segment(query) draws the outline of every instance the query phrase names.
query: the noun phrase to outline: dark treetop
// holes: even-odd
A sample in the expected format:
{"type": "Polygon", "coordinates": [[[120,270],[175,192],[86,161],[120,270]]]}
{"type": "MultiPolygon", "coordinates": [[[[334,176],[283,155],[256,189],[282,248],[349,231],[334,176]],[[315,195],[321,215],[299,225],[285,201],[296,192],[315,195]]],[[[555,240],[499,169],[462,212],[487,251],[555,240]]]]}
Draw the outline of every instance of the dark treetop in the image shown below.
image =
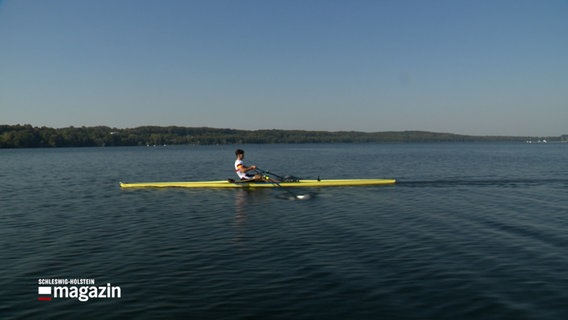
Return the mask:
{"type": "Polygon", "coordinates": [[[568,136],[554,137],[475,136],[419,131],[381,132],[372,132],[340,131],[336,132],[322,131],[287,130],[243,130],[200,127],[186,127],[170,126],[166,127],[150,126],[122,129],[106,127],[107,126],[54,128],[44,127],[34,127],[30,125],[0,125],[0,148],[66,147],[124,146],[159,145],[176,145],[191,144],[195,145],[269,143],[389,143],[412,142],[475,142],[498,141],[525,141],[529,140],[568,141],[568,136]]]}

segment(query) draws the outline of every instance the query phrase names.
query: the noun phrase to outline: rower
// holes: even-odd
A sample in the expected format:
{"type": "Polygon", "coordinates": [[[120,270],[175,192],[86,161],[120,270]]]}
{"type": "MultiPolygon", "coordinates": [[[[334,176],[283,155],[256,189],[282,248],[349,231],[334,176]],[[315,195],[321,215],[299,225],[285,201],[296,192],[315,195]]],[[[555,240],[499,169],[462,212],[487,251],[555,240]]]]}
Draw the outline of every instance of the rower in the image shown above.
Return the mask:
{"type": "Polygon", "coordinates": [[[237,174],[242,182],[263,182],[265,181],[270,182],[274,182],[270,177],[264,176],[260,173],[256,173],[253,175],[250,174],[251,171],[255,171],[257,168],[255,165],[247,166],[244,165],[243,160],[245,156],[245,152],[241,149],[237,149],[235,153],[236,154],[236,158],[234,166],[237,174]]]}

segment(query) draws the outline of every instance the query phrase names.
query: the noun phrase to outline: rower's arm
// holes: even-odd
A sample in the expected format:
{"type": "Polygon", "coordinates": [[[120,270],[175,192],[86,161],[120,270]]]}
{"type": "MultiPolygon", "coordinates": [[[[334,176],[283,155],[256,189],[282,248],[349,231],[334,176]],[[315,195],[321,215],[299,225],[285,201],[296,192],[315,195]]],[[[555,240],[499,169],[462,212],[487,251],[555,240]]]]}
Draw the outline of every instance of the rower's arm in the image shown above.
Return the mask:
{"type": "Polygon", "coordinates": [[[237,168],[239,168],[239,171],[244,173],[249,171],[257,169],[256,168],[256,166],[252,165],[254,166],[247,167],[243,165],[241,165],[237,168]]]}

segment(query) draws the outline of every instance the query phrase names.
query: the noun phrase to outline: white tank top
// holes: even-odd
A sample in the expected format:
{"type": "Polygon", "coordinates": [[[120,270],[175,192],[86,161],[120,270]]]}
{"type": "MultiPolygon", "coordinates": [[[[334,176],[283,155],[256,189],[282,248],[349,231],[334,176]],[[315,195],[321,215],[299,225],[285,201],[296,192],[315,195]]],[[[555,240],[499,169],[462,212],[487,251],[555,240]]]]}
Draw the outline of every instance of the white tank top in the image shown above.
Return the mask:
{"type": "Polygon", "coordinates": [[[243,161],[238,159],[235,162],[235,170],[240,179],[248,179],[249,177],[245,172],[241,172],[239,167],[242,166],[243,166],[243,161]]]}

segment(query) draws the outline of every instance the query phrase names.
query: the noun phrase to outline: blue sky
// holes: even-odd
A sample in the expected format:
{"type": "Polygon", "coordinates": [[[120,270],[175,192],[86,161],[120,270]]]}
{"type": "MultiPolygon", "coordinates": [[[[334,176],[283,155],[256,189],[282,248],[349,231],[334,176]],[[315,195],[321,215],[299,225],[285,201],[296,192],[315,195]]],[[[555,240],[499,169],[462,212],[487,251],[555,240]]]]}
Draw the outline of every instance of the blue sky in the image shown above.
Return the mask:
{"type": "Polygon", "coordinates": [[[123,128],[145,125],[171,125],[247,129],[280,129],[382,131],[421,130],[481,135],[543,136],[568,134],[568,0],[512,0],[448,1],[278,0],[145,1],[141,0],[0,0],[0,124],[26,124],[55,127],[104,125],[123,128]]]}

